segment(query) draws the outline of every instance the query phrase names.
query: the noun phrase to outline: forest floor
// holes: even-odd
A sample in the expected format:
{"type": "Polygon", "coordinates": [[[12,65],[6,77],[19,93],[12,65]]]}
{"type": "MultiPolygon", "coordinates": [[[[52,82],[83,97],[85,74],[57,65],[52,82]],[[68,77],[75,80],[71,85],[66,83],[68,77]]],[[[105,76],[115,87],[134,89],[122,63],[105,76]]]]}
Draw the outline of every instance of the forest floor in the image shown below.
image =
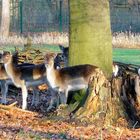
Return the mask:
{"type": "Polygon", "coordinates": [[[72,119],[68,116],[67,117],[59,114],[59,116],[57,111],[53,111],[52,113],[47,113],[46,110],[49,100],[49,94],[48,96],[46,92],[40,92],[40,100],[41,102],[37,107],[31,106],[32,95],[30,92],[28,99],[28,110],[25,111],[21,109],[21,97],[20,90],[15,90],[17,94],[11,92],[8,96],[8,104],[6,105],[0,105],[0,140],[55,140],[139,140],[140,138],[140,129],[128,128],[128,127],[125,121],[121,118],[120,119],[116,126],[106,126],[105,128],[104,124],[97,125],[95,124],[84,122],[72,119]],[[17,104],[13,105],[12,103],[16,102],[17,100],[17,104]]]}

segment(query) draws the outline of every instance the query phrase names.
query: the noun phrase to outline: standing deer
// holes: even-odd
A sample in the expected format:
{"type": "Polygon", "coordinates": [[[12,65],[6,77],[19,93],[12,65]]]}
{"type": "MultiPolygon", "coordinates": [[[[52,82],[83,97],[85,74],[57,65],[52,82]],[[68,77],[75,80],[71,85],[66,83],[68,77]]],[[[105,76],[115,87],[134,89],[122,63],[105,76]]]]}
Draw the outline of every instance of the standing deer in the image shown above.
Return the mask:
{"type": "Polygon", "coordinates": [[[52,53],[48,54],[46,54],[45,58],[46,76],[49,83],[52,88],[54,88],[58,89],[59,94],[61,93],[60,97],[61,103],[65,104],[67,103],[68,93],[69,91],[73,91],[83,89],[83,88],[87,89],[88,87],[89,80],[98,74],[103,74],[103,73],[98,67],[91,65],[87,64],[83,65],[79,65],[70,67],[68,67],[57,69],[54,68],[54,60],[56,56],[56,54],[52,53]]]}
{"type": "MultiPolygon", "coordinates": [[[[0,63],[0,84],[2,97],[1,102],[2,104],[6,104],[7,103],[6,98],[8,90],[9,85],[13,85],[13,83],[9,76],[8,76],[3,63],[0,63]]],[[[22,67],[33,66],[33,64],[26,63],[17,65],[17,61],[18,57],[17,59],[17,53],[16,53],[13,55],[14,63],[17,67],[22,67]]],[[[36,104],[35,103],[35,100],[38,100],[36,98],[38,97],[34,94],[33,95],[32,105],[36,104]]],[[[0,59],[1,59],[2,55],[1,53],[0,55],[0,59]]],[[[36,92],[32,92],[34,93],[36,92]]]]}
{"type": "Polygon", "coordinates": [[[27,88],[29,87],[33,87],[33,88],[44,83],[47,83],[45,72],[46,69],[45,68],[44,64],[35,65],[29,66],[31,65],[24,67],[18,67],[14,65],[13,59],[12,55],[8,52],[4,52],[6,53],[3,53],[2,58],[4,65],[6,71],[8,76],[12,81],[16,87],[21,88],[22,92],[22,101],[23,99],[22,105],[22,109],[26,109],[27,107],[27,88]]]}

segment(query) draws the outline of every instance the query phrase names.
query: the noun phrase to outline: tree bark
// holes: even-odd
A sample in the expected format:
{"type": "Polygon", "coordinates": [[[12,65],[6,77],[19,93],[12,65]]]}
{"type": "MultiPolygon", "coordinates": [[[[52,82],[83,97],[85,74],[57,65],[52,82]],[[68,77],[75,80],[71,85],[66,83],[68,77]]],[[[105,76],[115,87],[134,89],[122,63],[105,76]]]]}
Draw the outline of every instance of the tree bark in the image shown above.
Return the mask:
{"type": "Polygon", "coordinates": [[[104,71],[107,76],[110,76],[112,72],[112,51],[111,34],[110,23],[109,8],[109,4],[108,0],[97,0],[99,1],[91,0],[70,0],[70,34],[69,61],[69,65],[85,64],[86,63],[98,66],[99,67],[104,71]]]}
{"type": "Polygon", "coordinates": [[[121,92],[121,88],[122,80],[120,79],[114,79],[112,82],[112,84],[106,79],[105,79],[104,75],[101,75],[97,77],[94,77],[94,79],[90,85],[89,86],[89,93],[90,93],[84,105],[85,106],[80,107],[78,111],[75,113],[73,117],[77,119],[80,119],[81,121],[94,122],[99,126],[106,126],[111,125],[117,123],[117,122],[120,117],[124,117],[125,112],[122,101],[120,97],[121,92]],[[112,85],[112,89],[111,88],[112,85]]]}
{"type": "Polygon", "coordinates": [[[94,77],[92,82],[89,86],[89,93],[90,93],[84,105],[85,106],[81,106],[77,109],[76,110],[77,112],[74,111],[75,114],[73,116],[74,118],[79,119],[82,121],[90,122],[94,122],[96,125],[105,127],[106,126],[112,125],[116,124],[121,126],[121,124],[119,124],[119,119],[123,120],[123,125],[128,126],[126,127],[139,128],[140,126],[140,114],[139,93],[139,88],[140,90],[139,83],[140,81],[137,76],[136,77],[134,73],[129,74],[129,71],[128,74],[123,74],[123,76],[117,78],[113,78],[111,81],[105,80],[104,75],[99,75],[98,77],[94,77]]]}
{"type": "Polygon", "coordinates": [[[0,35],[3,36],[8,37],[9,35],[10,20],[10,0],[2,0],[2,15],[1,22],[0,31],[0,35]]]}

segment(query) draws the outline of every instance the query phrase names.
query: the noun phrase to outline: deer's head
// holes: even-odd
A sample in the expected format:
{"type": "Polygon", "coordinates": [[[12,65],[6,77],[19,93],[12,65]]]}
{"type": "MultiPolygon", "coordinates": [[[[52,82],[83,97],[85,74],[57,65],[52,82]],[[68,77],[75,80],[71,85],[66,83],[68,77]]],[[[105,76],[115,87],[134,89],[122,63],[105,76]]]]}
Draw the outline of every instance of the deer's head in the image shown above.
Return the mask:
{"type": "Polygon", "coordinates": [[[52,53],[47,53],[45,56],[45,66],[48,67],[54,66],[54,60],[57,55],[58,54],[52,53]]]}
{"type": "Polygon", "coordinates": [[[6,64],[12,61],[12,54],[10,52],[6,51],[2,54],[1,58],[3,63],[6,64]]]}

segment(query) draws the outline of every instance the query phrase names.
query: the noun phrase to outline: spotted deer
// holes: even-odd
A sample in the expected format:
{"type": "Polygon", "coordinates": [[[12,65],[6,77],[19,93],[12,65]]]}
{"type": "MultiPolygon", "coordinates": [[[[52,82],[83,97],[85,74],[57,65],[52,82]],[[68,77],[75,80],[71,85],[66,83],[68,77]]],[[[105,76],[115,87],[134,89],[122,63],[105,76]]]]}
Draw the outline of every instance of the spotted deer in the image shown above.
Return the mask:
{"type": "MultiPolygon", "coordinates": [[[[2,104],[6,104],[7,103],[6,98],[8,90],[9,85],[13,85],[13,83],[9,76],[8,75],[6,71],[3,63],[0,63],[0,84],[2,97],[1,102],[2,104]]],[[[25,63],[17,65],[18,57],[18,53],[14,53],[13,57],[12,55],[14,62],[12,63],[18,67],[23,67],[21,68],[26,67],[32,66],[35,64],[25,63]]],[[[34,90],[36,89],[33,89],[33,94],[34,92],[33,96],[32,105],[36,105],[38,100],[37,99],[36,92],[34,90]]],[[[2,55],[1,53],[0,55],[0,59],[1,59],[2,55]]]]}
{"type": "Polygon", "coordinates": [[[52,88],[56,88],[61,95],[60,96],[60,100],[62,104],[66,104],[67,103],[68,93],[70,91],[74,91],[86,88],[87,90],[88,86],[89,80],[94,76],[98,74],[103,74],[103,73],[98,67],[91,65],[87,64],[83,65],[80,65],[68,67],[57,69],[54,68],[54,60],[56,56],[56,54],[52,53],[48,54],[47,55],[46,53],[45,58],[46,76],[49,83],[52,88]]]}
{"type": "MultiPolygon", "coordinates": [[[[1,102],[2,104],[6,104],[7,103],[6,98],[8,90],[9,85],[13,85],[13,82],[12,81],[7,74],[7,72],[6,71],[3,63],[0,63],[0,84],[2,97],[1,102]]],[[[17,64],[17,54],[18,53],[14,54],[13,58],[14,57],[15,64],[17,64]]],[[[21,64],[18,66],[23,67],[21,66],[33,65],[31,64],[21,64]]],[[[2,56],[2,55],[1,53],[0,56],[0,60],[2,56]]]]}
{"type": "Polygon", "coordinates": [[[22,92],[22,109],[26,109],[27,107],[27,88],[29,87],[33,87],[33,88],[44,83],[47,83],[45,72],[46,71],[45,66],[44,64],[35,65],[23,67],[18,67],[14,65],[13,60],[12,54],[8,53],[10,52],[5,52],[4,54],[3,52],[2,58],[4,65],[5,70],[8,76],[12,81],[16,87],[21,88],[22,92]]]}

